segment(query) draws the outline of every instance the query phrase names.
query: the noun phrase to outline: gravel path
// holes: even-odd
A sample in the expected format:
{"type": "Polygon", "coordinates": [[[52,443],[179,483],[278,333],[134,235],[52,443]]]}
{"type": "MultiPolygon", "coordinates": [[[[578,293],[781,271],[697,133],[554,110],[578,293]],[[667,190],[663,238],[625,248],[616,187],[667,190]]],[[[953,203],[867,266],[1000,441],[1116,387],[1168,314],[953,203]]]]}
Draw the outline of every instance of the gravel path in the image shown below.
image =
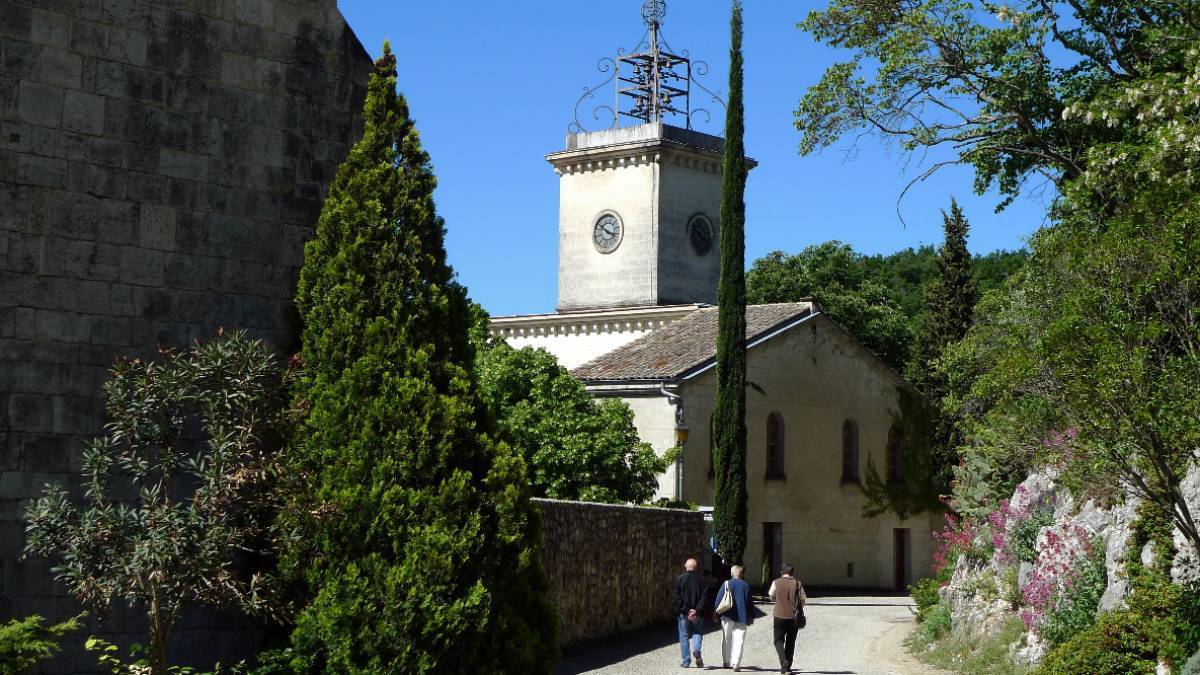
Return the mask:
{"type": "MultiPolygon", "coordinates": [[[[799,633],[793,673],[885,675],[944,675],[942,671],[921,664],[907,654],[902,641],[915,626],[910,597],[897,596],[827,596],[810,598],[807,608],[808,627],[799,633]]],[[[642,675],[689,672],[679,668],[679,649],[675,625],[662,625],[634,634],[623,636],[568,654],[556,670],[556,675],[574,675],[593,673],[642,675]]],[[[778,660],[773,647],[769,605],[757,605],[764,615],[749,628],[742,663],[743,672],[779,672],[778,660]]],[[[704,639],[703,656],[706,670],[721,672],[721,662],[720,632],[711,626],[704,639]]],[[[689,671],[699,672],[694,666],[689,671]]]]}

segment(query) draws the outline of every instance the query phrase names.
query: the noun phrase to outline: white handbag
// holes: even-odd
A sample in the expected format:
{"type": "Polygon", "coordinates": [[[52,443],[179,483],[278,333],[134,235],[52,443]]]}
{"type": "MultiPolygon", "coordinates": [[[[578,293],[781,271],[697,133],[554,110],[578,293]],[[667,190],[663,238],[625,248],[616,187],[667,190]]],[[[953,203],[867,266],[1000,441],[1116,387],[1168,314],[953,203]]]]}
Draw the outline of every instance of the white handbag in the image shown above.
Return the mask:
{"type": "Polygon", "coordinates": [[[722,599],[714,611],[719,615],[722,614],[732,609],[734,605],[732,594],[727,581],[723,587],[723,594],[722,599]]]}

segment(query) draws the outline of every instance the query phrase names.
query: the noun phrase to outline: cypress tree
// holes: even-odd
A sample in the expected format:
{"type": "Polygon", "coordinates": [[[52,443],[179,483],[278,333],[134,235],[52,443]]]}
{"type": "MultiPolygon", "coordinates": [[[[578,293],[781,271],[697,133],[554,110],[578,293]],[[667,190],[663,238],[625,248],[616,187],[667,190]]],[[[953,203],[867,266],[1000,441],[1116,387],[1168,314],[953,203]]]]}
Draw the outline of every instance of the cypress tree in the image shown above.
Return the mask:
{"type": "Polygon", "coordinates": [[[492,440],[491,425],[474,377],[469,301],[446,262],[443,223],[432,200],[436,181],[404,99],[396,90],[396,60],[386,42],[368,86],[363,135],[339,170],[322,210],[315,238],[306,245],[296,302],[303,318],[304,375],[298,398],[308,414],[299,434],[293,467],[311,492],[296,521],[296,540],[286,559],[308,582],[310,604],[298,613],[292,641],[300,671],[356,673],[489,672],[506,673],[549,672],[557,656],[556,614],[548,599],[540,555],[539,516],[528,500],[528,483],[522,460],[492,440]]]}
{"type": "Polygon", "coordinates": [[[909,377],[934,405],[936,419],[933,426],[934,470],[944,483],[949,480],[950,469],[955,462],[954,453],[957,443],[954,421],[940,411],[940,401],[948,393],[945,378],[935,367],[935,363],[949,346],[962,340],[971,326],[976,295],[972,271],[972,258],[967,248],[969,224],[956,201],[952,199],[949,213],[943,212],[944,242],[937,255],[934,276],[924,289],[926,309],[918,335],[915,359],[909,369],[909,377]]]}
{"type": "Polygon", "coordinates": [[[718,294],[717,377],[718,385],[714,417],[715,447],[714,451],[715,493],[713,524],[719,555],[729,564],[742,564],[747,537],[746,436],[745,416],[746,358],[746,332],[745,243],[744,239],[745,213],[744,193],[748,169],[745,159],[743,110],[742,7],[740,0],[734,0],[732,7],[728,110],[726,121],[720,225],[721,267],[718,294]]]}

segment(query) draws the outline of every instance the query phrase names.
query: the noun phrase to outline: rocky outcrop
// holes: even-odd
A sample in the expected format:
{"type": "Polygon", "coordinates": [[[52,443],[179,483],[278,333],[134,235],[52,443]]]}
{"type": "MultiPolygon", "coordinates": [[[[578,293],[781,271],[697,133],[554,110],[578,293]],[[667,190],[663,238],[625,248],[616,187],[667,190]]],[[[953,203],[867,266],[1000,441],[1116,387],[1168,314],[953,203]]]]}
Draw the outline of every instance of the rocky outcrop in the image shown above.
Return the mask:
{"type": "MultiPolygon", "coordinates": [[[[1088,546],[1103,546],[1107,583],[1099,603],[1100,612],[1123,608],[1130,591],[1125,562],[1128,556],[1133,529],[1142,500],[1127,489],[1112,506],[1103,506],[1090,498],[1082,503],[1062,487],[1055,470],[1044,470],[1029,476],[1015,491],[1010,502],[1011,512],[1029,513],[1036,505],[1054,503],[1053,521],[1038,532],[1036,549],[1039,556],[1037,564],[1012,559],[998,549],[989,560],[982,561],[960,556],[949,584],[940,591],[941,599],[950,608],[955,628],[980,635],[995,635],[1005,623],[1018,615],[1010,588],[1005,598],[1005,579],[1015,579],[1016,589],[1028,600],[1030,584],[1045,583],[1038,580],[1039,570],[1067,567],[1086,556],[1088,546]]],[[[1173,542],[1177,550],[1172,571],[1172,579],[1177,582],[1200,580],[1200,556],[1176,528],[1173,542]]],[[[1012,646],[1010,652],[1016,663],[1037,664],[1048,651],[1048,645],[1031,632],[1012,646]]],[[[1200,514],[1200,467],[1192,467],[1181,488],[1193,514],[1200,514]]],[[[1143,565],[1152,565],[1156,553],[1152,544],[1147,544],[1139,554],[1143,565]]]]}

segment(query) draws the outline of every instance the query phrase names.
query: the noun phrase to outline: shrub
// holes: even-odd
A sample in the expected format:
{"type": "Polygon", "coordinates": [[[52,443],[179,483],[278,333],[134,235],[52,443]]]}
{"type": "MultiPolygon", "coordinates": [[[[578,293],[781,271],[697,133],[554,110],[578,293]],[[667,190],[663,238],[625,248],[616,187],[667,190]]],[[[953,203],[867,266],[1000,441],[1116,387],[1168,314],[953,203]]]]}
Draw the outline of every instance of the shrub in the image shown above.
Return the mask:
{"type": "Polygon", "coordinates": [[[909,649],[919,658],[947,670],[966,675],[1022,675],[1030,671],[1028,667],[1014,663],[1011,658],[1011,646],[1023,638],[1024,627],[1021,621],[1014,618],[1003,624],[995,635],[989,636],[978,631],[971,631],[960,628],[954,629],[942,639],[933,642],[924,635],[926,623],[908,642],[909,649]]]}
{"type": "Polygon", "coordinates": [[[18,675],[25,672],[38,663],[50,658],[59,650],[58,641],[67,634],[80,628],[81,615],[51,626],[42,626],[43,618],[37,615],[32,615],[23,619],[14,619],[0,627],[0,675],[18,675]]]}
{"type": "Polygon", "coordinates": [[[91,442],[82,455],[83,503],[72,500],[62,485],[52,485],[27,509],[27,554],[57,560],[54,575],[79,600],[101,609],[120,599],[145,611],[149,633],[148,659],[155,674],[166,673],[167,637],[185,605],[237,607],[263,615],[278,615],[280,608],[270,577],[261,573],[275,553],[274,519],[280,500],[281,452],[294,422],[288,404],[289,377],[263,342],[234,333],[195,346],[186,352],[165,354],[158,362],[126,361],[116,364],[106,388],[107,435],[91,442]]]}
{"type": "Polygon", "coordinates": [[[1053,607],[1047,611],[1038,626],[1039,635],[1053,645],[1061,644],[1094,623],[1100,599],[1107,584],[1104,547],[1094,542],[1088,554],[1068,576],[1056,592],[1053,607]]]}
{"type": "Polygon", "coordinates": [[[1145,630],[1146,626],[1135,612],[1125,611],[1104,613],[1093,626],[1081,631],[1051,651],[1035,675],[1134,675],[1154,673],[1158,662],[1158,652],[1152,636],[1145,630]]]}
{"type": "Polygon", "coordinates": [[[924,622],[932,609],[940,603],[940,597],[938,592],[942,585],[937,578],[927,578],[918,581],[908,587],[911,595],[917,607],[917,622],[924,622]]]}
{"type": "Polygon", "coordinates": [[[931,642],[940,639],[949,633],[952,627],[952,616],[949,607],[943,604],[936,604],[928,613],[921,627],[922,634],[926,641],[931,642]]]}

